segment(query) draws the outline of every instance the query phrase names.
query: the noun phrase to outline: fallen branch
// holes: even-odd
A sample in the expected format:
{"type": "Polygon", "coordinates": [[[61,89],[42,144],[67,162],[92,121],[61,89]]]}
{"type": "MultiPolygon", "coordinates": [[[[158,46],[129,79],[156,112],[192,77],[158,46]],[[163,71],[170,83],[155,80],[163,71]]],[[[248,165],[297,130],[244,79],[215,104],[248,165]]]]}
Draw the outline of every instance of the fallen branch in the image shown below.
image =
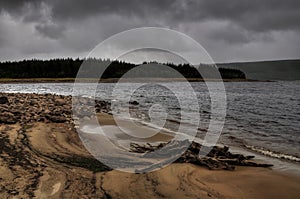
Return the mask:
{"type": "Polygon", "coordinates": [[[270,167],[274,165],[268,164],[263,164],[250,161],[255,156],[245,156],[241,154],[234,154],[229,151],[229,147],[227,146],[222,147],[218,146],[214,146],[210,151],[205,157],[199,157],[199,152],[201,147],[205,147],[198,143],[194,142],[190,143],[187,139],[182,141],[171,141],[167,143],[161,143],[157,145],[152,145],[148,143],[144,145],[143,144],[131,143],[130,148],[130,152],[140,153],[144,153],[143,158],[167,158],[179,154],[175,152],[185,151],[175,162],[180,163],[190,163],[201,166],[204,166],[212,170],[218,170],[222,169],[227,170],[234,170],[236,166],[241,166],[264,167],[270,167]],[[155,152],[156,153],[150,153],[155,152]]]}

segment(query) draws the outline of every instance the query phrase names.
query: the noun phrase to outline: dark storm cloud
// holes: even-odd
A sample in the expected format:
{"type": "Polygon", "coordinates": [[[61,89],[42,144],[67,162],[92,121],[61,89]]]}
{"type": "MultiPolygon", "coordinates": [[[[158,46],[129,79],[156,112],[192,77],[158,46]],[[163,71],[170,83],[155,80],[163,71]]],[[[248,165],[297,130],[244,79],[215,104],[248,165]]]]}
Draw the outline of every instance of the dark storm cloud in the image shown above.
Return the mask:
{"type": "Polygon", "coordinates": [[[0,0],[0,11],[8,12],[13,15],[20,15],[24,14],[24,10],[23,9],[29,6],[33,8],[34,6],[37,10],[42,2],[43,1],[35,0],[0,0]]]}
{"type": "Polygon", "coordinates": [[[227,20],[237,24],[246,29],[256,31],[260,31],[292,29],[300,29],[300,23],[296,20],[300,18],[300,14],[299,10],[300,6],[300,1],[294,0],[250,0],[232,0],[228,1],[220,0],[215,0],[207,1],[201,0],[199,1],[188,1],[182,9],[181,12],[177,12],[176,17],[178,19],[183,18],[188,21],[192,20],[196,21],[205,19],[207,20],[212,19],[223,20],[227,20]]]}
{"type": "Polygon", "coordinates": [[[150,15],[155,15],[164,13],[169,11],[169,8],[171,8],[175,1],[173,0],[155,0],[147,1],[133,0],[129,1],[119,0],[101,0],[103,1],[91,0],[92,1],[79,0],[75,2],[73,0],[69,0],[61,1],[56,0],[52,3],[54,16],[61,19],[73,19],[92,16],[97,15],[102,15],[107,14],[116,13],[120,15],[131,16],[135,16],[139,17],[146,18],[150,15]]]}
{"type": "MultiPolygon", "coordinates": [[[[17,23],[21,27],[26,27],[28,37],[28,44],[30,40],[41,43],[40,48],[46,48],[48,43],[57,52],[70,52],[70,56],[74,53],[82,53],[89,50],[102,40],[116,33],[132,28],[146,26],[157,26],[166,27],[181,31],[204,43],[214,56],[220,57],[218,48],[236,49],[242,45],[247,45],[245,53],[251,57],[251,49],[256,49],[252,59],[256,59],[258,45],[260,49],[275,48],[274,52],[278,53],[283,40],[294,51],[299,41],[296,36],[300,31],[300,25],[299,21],[300,15],[300,1],[296,0],[188,0],[151,0],[147,1],[133,0],[129,1],[119,0],[47,0],[0,0],[0,26],[7,27],[7,31],[1,31],[0,44],[1,52],[5,52],[5,47],[9,48],[16,45],[9,30],[17,34],[17,23]],[[270,47],[270,41],[277,43],[270,47]],[[6,15],[10,16],[8,24],[6,15]],[[253,47],[255,42],[260,44],[253,47]],[[15,44],[8,47],[9,43],[15,44]]],[[[295,52],[289,55],[289,50],[285,49],[286,58],[298,56],[295,52]]],[[[30,53],[39,53],[38,46],[30,53]]],[[[270,58],[281,56],[274,53],[270,58]]],[[[236,59],[235,55],[231,55],[231,59],[236,59]]],[[[21,45],[22,49],[27,45],[21,45]]]]}
{"type": "Polygon", "coordinates": [[[69,0],[61,1],[54,1],[48,2],[52,7],[53,17],[61,20],[68,19],[81,19],[85,17],[92,17],[95,15],[104,15],[108,13],[115,13],[126,16],[136,16],[145,20],[149,17],[157,16],[171,24],[175,24],[179,22],[188,21],[221,20],[229,20],[248,30],[259,31],[280,30],[291,29],[291,30],[300,28],[300,23],[296,20],[300,18],[300,14],[299,10],[300,6],[300,1],[296,0],[232,0],[228,1],[220,0],[199,0],[189,1],[159,0],[143,1],[142,3],[138,0],[129,1],[119,0],[109,0],[99,1],[95,0],[89,1],[82,0],[76,1],[69,0]]]}
{"type": "MultiPolygon", "coordinates": [[[[296,20],[300,18],[300,1],[296,0],[232,0],[228,1],[220,0],[186,0],[188,1],[160,0],[142,1],[136,0],[127,1],[121,0],[88,0],[46,0],[42,1],[34,0],[14,0],[10,1],[0,0],[0,8],[9,12],[22,12],[22,8],[29,4],[37,8],[43,3],[47,5],[51,8],[51,15],[53,19],[58,21],[73,20],[79,20],[97,15],[116,14],[129,17],[133,16],[147,20],[147,18],[162,17],[161,20],[165,20],[172,24],[185,21],[221,20],[228,20],[233,22],[246,29],[256,31],[280,30],[291,29],[300,29],[300,23],[296,20]]],[[[37,13],[36,20],[40,17],[37,13]]],[[[34,20],[34,16],[32,16],[31,20],[34,20]]]]}

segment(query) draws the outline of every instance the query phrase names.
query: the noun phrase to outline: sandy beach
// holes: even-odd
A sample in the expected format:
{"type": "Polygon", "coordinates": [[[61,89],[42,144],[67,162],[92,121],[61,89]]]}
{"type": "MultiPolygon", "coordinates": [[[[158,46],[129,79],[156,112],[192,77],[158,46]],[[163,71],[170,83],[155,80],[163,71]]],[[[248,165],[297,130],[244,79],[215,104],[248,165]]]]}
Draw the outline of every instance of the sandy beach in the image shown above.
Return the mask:
{"type": "MultiPolygon", "coordinates": [[[[21,94],[1,94],[2,99],[0,106],[0,145],[1,149],[0,160],[0,198],[7,198],[248,198],[300,198],[300,177],[268,168],[246,167],[236,166],[235,171],[217,170],[210,170],[206,168],[188,163],[175,163],[157,171],[140,174],[128,173],[112,170],[98,161],[86,150],[78,136],[71,118],[71,97],[66,97],[51,95],[21,94]]],[[[102,125],[111,127],[116,124],[104,105],[99,108],[98,119],[102,125]]],[[[158,133],[150,141],[169,141],[173,136],[162,133],[158,133]]]]}

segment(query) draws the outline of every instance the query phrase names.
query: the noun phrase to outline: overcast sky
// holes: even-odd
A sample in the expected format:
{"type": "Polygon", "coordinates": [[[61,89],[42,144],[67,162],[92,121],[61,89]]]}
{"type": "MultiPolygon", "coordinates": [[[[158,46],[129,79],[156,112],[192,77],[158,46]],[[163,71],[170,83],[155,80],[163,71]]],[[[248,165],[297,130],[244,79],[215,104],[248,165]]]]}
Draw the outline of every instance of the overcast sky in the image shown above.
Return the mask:
{"type": "Polygon", "coordinates": [[[112,35],[128,29],[149,26],[155,26],[173,29],[189,35],[202,45],[216,62],[246,61],[259,60],[286,59],[300,58],[300,0],[294,0],[164,0],[151,0],[147,1],[135,0],[49,0],[42,1],[33,0],[0,0],[0,61],[38,58],[71,57],[84,57],[100,42],[112,35]]]}

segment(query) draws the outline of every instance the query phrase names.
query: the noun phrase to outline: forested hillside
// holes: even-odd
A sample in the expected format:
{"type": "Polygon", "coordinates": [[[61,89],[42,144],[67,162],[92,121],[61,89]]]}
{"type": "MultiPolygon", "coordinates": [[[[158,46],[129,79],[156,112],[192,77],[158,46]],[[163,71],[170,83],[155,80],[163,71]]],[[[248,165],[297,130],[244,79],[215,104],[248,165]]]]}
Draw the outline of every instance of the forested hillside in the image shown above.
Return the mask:
{"type": "MultiPolygon", "coordinates": [[[[27,60],[15,62],[4,62],[0,63],[0,78],[75,78],[80,67],[84,60],[78,59],[74,59],[68,58],[66,59],[36,60],[27,60]]],[[[86,78],[91,77],[91,74],[95,74],[95,77],[97,77],[96,73],[90,72],[98,67],[107,68],[104,66],[109,65],[109,67],[103,72],[102,78],[118,78],[122,77],[125,73],[137,66],[137,65],[121,61],[112,61],[96,59],[89,59],[84,61],[85,67],[85,71],[81,74],[86,74],[86,78]]],[[[181,74],[187,78],[201,78],[201,76],[198,72],[197,69],[192,66],[187,64],[183,64],[177,65],[170,63],[164,64],[167,65],[181,73],[181,74]]],[[[220,68],[219,70],[223,78],[228,79],[245,79],[246,75],[242,71],[235,69],[230,69],[220,68]]],[[[153,74],[161,74],[165,71],[156,71],[160,69],[153,66],[153,74]]],[[[148,66],[151,67],[151,64],[148,66]]]]}

